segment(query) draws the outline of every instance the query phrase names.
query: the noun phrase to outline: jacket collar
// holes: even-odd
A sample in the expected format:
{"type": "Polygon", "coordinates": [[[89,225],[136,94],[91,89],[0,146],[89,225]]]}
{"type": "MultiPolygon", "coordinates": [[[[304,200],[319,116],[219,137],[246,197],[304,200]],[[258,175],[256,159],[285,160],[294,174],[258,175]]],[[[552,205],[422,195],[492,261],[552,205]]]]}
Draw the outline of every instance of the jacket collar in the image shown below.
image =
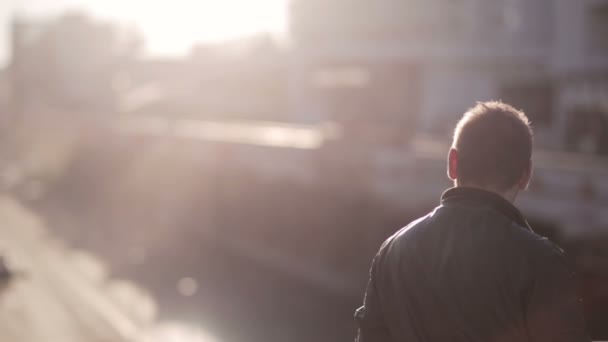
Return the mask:
{"type": "Polygon", "coordinates": [[[520,211],[511,203],[500,195],[492,192],[470,187],[456,187],[446,190],[442,195],[441,200],[441,204],[456,203],[474,203],[490,207],[499,212],[520,226],[532,231],[531,228],[520,211]]]}

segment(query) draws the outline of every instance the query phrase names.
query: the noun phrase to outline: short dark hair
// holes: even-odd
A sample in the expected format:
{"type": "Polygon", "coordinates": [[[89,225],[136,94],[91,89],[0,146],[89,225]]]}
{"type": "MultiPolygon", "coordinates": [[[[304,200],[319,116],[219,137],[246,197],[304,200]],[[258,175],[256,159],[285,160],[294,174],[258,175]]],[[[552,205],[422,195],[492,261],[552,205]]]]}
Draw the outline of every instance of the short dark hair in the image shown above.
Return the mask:
{"type": "Polygon", "coordinates": [[[529,168],[532,154],[533,136],[532,128],[529,120],[525,114],[509,105],[498,101],[491,101],[487,102],[479,102],[465,113],[463,117],[458,123],[455,130],[452,147],[458,152],[458,172],[457,176],[459,183],[471,183],[481,186],[493,187],[499,190],[506,190],[515,185],[525,171],[529,168]]]}

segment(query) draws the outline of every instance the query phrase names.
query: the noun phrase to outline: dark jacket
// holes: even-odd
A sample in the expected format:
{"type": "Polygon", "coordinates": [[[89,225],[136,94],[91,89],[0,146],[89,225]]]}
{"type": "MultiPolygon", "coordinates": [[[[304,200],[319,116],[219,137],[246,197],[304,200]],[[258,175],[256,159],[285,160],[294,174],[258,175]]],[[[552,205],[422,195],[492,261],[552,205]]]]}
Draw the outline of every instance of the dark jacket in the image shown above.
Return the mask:
{"type": "Polygon", "coordinates": [[[546,239],[533,233],[517,208],[497,194],[471,188],[452,188],[443,194],[440,206],[426,216],[418,219],[396,233],[383,244],[373,261],[363,306],[356,311],[355,317],[359,325],[358,342],[453,342],[552,341],[588,341],[584,320],[580,311],[573,280],[573,275],[565,261],[562,251],[546,239]]]}

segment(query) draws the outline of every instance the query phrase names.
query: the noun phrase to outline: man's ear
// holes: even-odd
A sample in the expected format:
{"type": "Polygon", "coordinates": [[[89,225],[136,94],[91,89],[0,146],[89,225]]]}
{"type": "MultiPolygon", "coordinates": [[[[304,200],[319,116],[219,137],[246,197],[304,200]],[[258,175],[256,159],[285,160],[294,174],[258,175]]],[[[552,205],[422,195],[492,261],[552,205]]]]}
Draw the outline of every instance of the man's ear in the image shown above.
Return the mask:
{"type": "Polygon", "coordinates": [[[523,172],[521,177],[518,183],[518,186],[519,190],[523,190],[522,191],[527,189],[531,180],[533,172],[533,167],[532,162],[530,159],[527,169],[523,172]]]}
{"type": "Polygon", "coordinates": [[[447,174],[449,178],[453,181],[457,180],[458,174],[458,153],[456,149],[452,148],[451,147],[448,154],[447,167],[447,174]]]}

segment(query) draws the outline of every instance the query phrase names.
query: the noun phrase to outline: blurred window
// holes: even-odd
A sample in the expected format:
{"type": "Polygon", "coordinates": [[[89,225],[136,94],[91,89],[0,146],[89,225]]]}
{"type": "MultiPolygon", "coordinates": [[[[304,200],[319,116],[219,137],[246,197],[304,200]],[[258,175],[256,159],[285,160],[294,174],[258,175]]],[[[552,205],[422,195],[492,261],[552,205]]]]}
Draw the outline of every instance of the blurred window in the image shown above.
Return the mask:
{"type": "MultiPolygon", "coordinates": [[[[396,22],[399,28],[399,39],[407,38],[421,43],[438,42],[455,42],[454,38],[461,38],[470,21],[467,2],[469,0],[439,0],[437,1],[429,1],[412,4],[400,5],[408,8],[400,12],[394,11],[396,8],[394,5],[388,6],[387,11],[392,11],[392,17],[401,16],[401,19],[396,22]]],[[[383,26],[383,28],[388,29],[388,27],[383,26]]]]}
{"type": "Polygon", "coordinates": [[[608,113],[600,108],[588,107],[579,107],[571,109],[567,114],[567,129],[565,137],[566,146],[570,151],[591,154],[608,155],[608,113]]]}
{"type": "Polygon", "coordinates": [[[589,52],[595,53],[608,54],[608,2],[607,3],[591,6],[588,11],[587,30],[587,41],[589,52]]]}
{"type": "Polygon", "coordinates": [[[521,4],[520,0],[506,0],[504,5],[504,9],[502,17],[503,22],[506,30],[511,33],[515,33],[520,30],[522,25],[521,10],[521,4]]]}
{"type": "Polygon", "coordinates": [[[519,109],[523,110],[530,119],[535,127],[543,126],[547,126],[551,124],[553,120],[553,110],[554,90],[552,86],[549,82],[536,82],[532,83],[508,84],[501,87],[501,99],[519,109]]]}

